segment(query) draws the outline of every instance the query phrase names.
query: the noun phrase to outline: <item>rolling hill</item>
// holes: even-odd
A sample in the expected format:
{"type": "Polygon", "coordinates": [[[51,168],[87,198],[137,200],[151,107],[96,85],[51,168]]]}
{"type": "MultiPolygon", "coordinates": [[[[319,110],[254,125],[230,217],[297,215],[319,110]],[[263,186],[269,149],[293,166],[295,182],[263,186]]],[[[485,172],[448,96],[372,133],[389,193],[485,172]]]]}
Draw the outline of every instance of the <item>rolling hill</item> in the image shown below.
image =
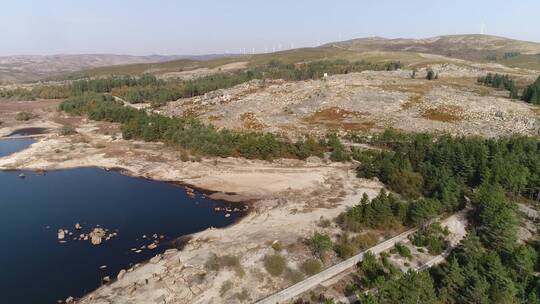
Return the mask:
{"type": "Polygon", "coordinates": [[[109,67],[118,65],[143,64],[176,60],[180,59],[207,60],[223,57],[223,55],[203,55],[199,56],[177,55],[164,56],[160,55],[139,56],[127,55],[103,54],[61,54],[57,55],[49,55],[45,56],[31,55],[7,56],[0,57],[0,83],[7,83],[37,81],[50,77],[71,73],[76,71],[85,70],[101,67],[109,67]]]}
{"type": "Polygon", "coordinates": [[[379,37],[363,38],[339,42],[330,43],[324,46],[327,47],[332,46],[346,50],[359,52],[376,51],[413,52],[434,54],[475,61],[482,61],[495,62],[516,67],[531,68],[540,69],[540,43],[530,42],[517,40],[495,36],[471,34],[473,35],[453,35],[443,36],[421,39],[388,39],[379,37]]]}

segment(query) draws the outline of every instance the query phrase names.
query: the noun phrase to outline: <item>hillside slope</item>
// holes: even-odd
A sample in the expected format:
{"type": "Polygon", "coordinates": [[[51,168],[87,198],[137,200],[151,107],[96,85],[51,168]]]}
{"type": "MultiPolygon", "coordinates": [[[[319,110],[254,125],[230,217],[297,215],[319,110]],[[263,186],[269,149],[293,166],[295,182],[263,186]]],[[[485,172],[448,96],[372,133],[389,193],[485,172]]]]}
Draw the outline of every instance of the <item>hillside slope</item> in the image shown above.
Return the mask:
{"type": "Polygon", "coordinates": [[[352,51],[362,52],[371,51],[399,51],[435,54],[469,60],[480,61],[492,61],[515,67],[540,68],[540,43],[530,42],[517,40],[495,36],[471,34],[472,35],[456,35],[440,36],[422,39],[388,39],[379,37],[363,38],[331,43],[327,44],[326,47],[332,46],[352,51]]]}
{"type": "Polygon", "coordinates": [[[106,54],[75,54],[71,55],[61,54],[59,55],[49,55],[45,56],[33,55],[4,56],[0,58],[0,83],[5,83],[24,82],[41,80],[45,78],[77,71],[101,67],[134,64],[143,64],[168,61],[181,59],[206,60],[217,58],[224,55],[211,55],[195,56],[173,55],[167,56],[157,55],[141,56],[106,54]]]}

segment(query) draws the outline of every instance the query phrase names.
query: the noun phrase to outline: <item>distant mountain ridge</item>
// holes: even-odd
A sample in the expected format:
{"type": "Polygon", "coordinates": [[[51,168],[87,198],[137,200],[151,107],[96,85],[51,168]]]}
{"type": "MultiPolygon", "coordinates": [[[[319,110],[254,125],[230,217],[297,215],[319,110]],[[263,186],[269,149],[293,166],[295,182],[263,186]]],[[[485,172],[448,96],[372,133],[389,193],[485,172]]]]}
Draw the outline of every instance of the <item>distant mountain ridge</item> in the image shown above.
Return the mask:
{"type": "Polygon", "coordinates": [[[82,70],[108,66],[133,64],[156,63],[182,59],[199,60],[209,60],[223,57],[228,55],[217,54],[201,55],[150,55],[146,56],[103,54],[59,54],[57,55],[28,55],[0,56],[0,83],[10,83],[36,81],[49,77],[82,70]]]}
{"type": "Polygon", "coordinates": [[[503,37],[477,34],[470,34],[466,35],[454,35],[438,36],[429,38],[415,39],[400,38],[392,39],[377,37],[361,38],[338,42],[333,42],[325,45],[326,47],[332,46],[353,51],[400,51],[429,53],[471,60],[482,60],[497,59],[497,56],[504,60],[511,57],[524,56],[535,56],[540,54],[540,43],[517,40],[503,37]]]}
{"type": "Polygon", "coordinates": [[[517,40],[498,36],[469,34],[467,35],[450,35],[416,39],[401,38],[391,39],[376,37],[361,38],[329,43],[319,47],[291,49],[274,53],[249,55],[227,54],[191,55],[154,55],[144,56],[99,54],[32,56],[10,56],[0,57],[0,83],[26,82],[47,79],[71,79],[85,77],[126,74],[137,75],[148,72],[155,73],[176,72],[198,68],[215,68],[221,65],[242,61],[255,65],[265,63],[274,59],[283,60],[289,63],[326,59],[356,58],[363,54],[371,52],[394,52],[392,60],[400,60],[407,53],[427,53],[480,62],[494,62],[514,67],[540,70],[540,43],[517,40]]]}

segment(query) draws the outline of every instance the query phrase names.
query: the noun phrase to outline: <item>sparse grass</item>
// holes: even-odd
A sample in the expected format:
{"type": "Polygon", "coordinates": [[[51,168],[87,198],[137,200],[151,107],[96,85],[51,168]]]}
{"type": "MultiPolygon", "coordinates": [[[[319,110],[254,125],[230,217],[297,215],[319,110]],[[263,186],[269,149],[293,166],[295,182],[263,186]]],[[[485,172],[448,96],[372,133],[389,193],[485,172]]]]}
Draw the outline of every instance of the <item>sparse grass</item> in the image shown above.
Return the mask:
{"type": "Polygon", "coordinates": [[[378,237],[375,233],[371,233],[369,232],[364,234],[360,234],[352,238],[351,241],[355,246],[357,248],[360,250],[363,250],[371,247],[375,245],[378,241],[378,237]]]}
{"type": "Polygon", "coordinates": [[[267,272],[273,276],[280,276],[284,271],[286,267],[286,261],[284,257],[278,254],[272,254],[274,255],[269,255],[265,256],[264,261],[264,266],[267,272]]]}
{"type": "Polygon", "coordinates": [[[244,276],[245,272],[241,264],[239,257],[231,255],[225,255],[220,257],[214,254],[205,262],[205,267],[207,270],[219,272],[222,268],[226,267],[234,270],[240,277],[244,276]]]}
{"type": "Polygon", "coordinates": [[[235,297],[241,302],[244,302],[249,300],[249,293],[247,289],[245,288],[243,288],[241,292],[237,293],[236,293],[235,297]]]}
{"type": "Polygon", "coordinates": [[[462,120],[462,109],[457,106],[438,106],[440,107],[428,109],[422,112],[421,116],[426,119],[438,121],[451,123],[452,122],[457,122],[462,120]]]}
{"type": "Polygon", "coordinates": [[[303,280],[304,279],[304,275],[300,271],[289,268],[286,268],[284,274],[285,278],[289,281],[294,284],[299,282],[303,280]]]}
{"type": "Polygon", "coordinates": [[[318,273],[322,270],[322,263],[317,259],[312,259],[314,258],[306,260],[302,263],[301,268],[303,272],[310,276],[311,276],[318,273]]]}
{"type": "Polygon", "coordinates": [[[226,280],[222,285],[220,289],[220,295],[222,296],[226,294],[233,286],[233,284],[230,280],[226,280]]]}

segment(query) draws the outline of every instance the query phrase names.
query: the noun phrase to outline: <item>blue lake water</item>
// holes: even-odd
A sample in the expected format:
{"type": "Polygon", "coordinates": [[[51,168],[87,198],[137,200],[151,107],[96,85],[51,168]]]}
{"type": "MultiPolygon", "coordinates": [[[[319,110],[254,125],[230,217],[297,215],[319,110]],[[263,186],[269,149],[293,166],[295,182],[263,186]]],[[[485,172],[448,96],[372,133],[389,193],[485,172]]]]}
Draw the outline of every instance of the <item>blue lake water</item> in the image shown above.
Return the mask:
{"type": "MultiPolygon", "coordinates": [[[[214,206],[222,207],[228,204],[209,199],[197,191],[194,198],[187,195],[184,188],[166,183],[128,177],[117,172],[91,168],[47,172],[43,175],[27,171],[0,171],[0,271],[0,303],[54,303],[69,296],[79,297],[100,286],[102,278],[106,276],[114,278],[120,269],[127,269],[130,265],[144,261],[172,246],[172,241],[180,236],[200,231],[210,227],[223,227],[232,223],[240,217],[240,213],[233,213],[227,219],[222,212],[214,212],[214,206]],[[95,247],[88,241],[71,239],[77,235],[90,232],[97,225],[117,232],[118,236],[95,247]],[[142,239],[143,235],[151,236],[155,234],[164,236],[155,250],[144,249],[139,254],[131,250],[152,243],[147,239],[142,239]],[[61,228],[74,232],[74,236],[66,236],[66,243],[58,243],[57,232],[61,228]],[[80,223],[83,228],[80,232],[74,229],[75,223],[80,223]],[[106,269],[99,269],[103,265],[107,265],[106,269]],[[26,177],[20,178],[22,172],[26,177]]],[[[9,154],[32,143],[30,140],[1,140],[0,145],[0,156],[9,154]]]]}

